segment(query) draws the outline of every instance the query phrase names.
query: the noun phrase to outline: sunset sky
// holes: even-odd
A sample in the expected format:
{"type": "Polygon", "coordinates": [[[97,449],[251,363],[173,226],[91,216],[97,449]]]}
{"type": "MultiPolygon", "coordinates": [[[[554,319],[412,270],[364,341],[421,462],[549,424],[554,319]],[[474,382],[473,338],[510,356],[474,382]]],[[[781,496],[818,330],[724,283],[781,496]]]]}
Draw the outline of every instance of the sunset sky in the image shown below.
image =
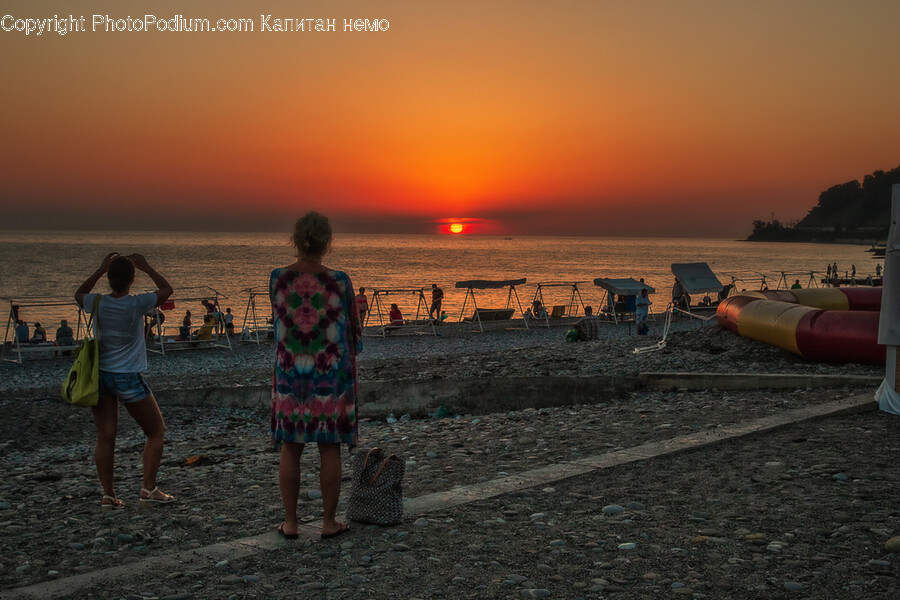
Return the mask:
{"type": "Polygon", "coordinates": [[[498,234],[644,235],[737,237],[749,234],[753,218],[800,219],[829,186],[900,165],[900,35],[900,4],[895,0],[711,1],[461,0],[299,0],[63,1],[3,0],[4,29],[17,19],[85,16],[87,31],[64,35],[0,31],[2,94],[0,161],[0,229],[81,228],[87,229],[278,230],[310,207],[323,211],[345,232],[434,232],[454,218],[466,218],[469,231],[498,234]],[[160,18],[252,19],[254,32],[91,32],[93,14],[160,18]],[[337,32],[261,32],[260,16],[337,19],[337,32]],[[343,19],[387,19],[388,32],[344,32],[343,19]]]}

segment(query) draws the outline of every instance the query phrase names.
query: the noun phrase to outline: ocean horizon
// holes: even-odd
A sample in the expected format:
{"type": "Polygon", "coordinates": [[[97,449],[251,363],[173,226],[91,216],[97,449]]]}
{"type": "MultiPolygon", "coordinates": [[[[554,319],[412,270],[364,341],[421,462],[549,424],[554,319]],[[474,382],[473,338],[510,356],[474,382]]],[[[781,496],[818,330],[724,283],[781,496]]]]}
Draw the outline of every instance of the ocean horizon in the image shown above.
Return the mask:
{"type": "MultiPolygon", "coordinates": [[[[526,284],[517,288],[518,299],[525,308],[533,298],[539,282],[577,282],[583,303],[598,306],[604,291],[592,283],[595,278],[642,278],[657,291],[654,308],[661,310],[667,302],[673,281],[671,263],[707,262],[723,284],[735,281],[738,289],[777,288],[783,272],[790,283],[799,278],[804,288],[815,284],[830,263],[837,262],[842,274],[855,265],[858,278],[874,273],[876,264],[864,245],[750,242],[726,239],[556,236],[511,236],[400,234],[391,235],[338,233],[324,264],[348,273],[355,286],[375,290],[424,288],[428,299],[431,283],[437,283],[445,292],[444,308],[452,321],[459,318],[466,290],[454,288],[454,282],[471,279],[528,279],[526,284]]],[[[170,316],[201,308],[199,302],[179,303],[179,298],[218,293],[222,308],[231,307],[239,328],[248,305],[250,287],[262,295],[256,310],[267,311],[267,282],[271,269],[294,262],[289,233],[102,231],[0,231],[0,294],[8,313],[11,300],[21,304],[20,316],[31,325],[38,320],[52,333],[61,318],[78,318],[74,306],[28,307],[29,297],[71,298],[79,284],[93,272],[107,252],[141,253],[174,285],[176,307],[170,316]]],[[[477,294],[479,307],[505,307],[508,290],[486,290],[477,294]]],[[[571,287],[548,287],[543,290],[545,305],[564,304],[571,300],[571,287]]],[[[391,295],[407,316],[416,316],[416,295],[410,292],[391,295]]],[[[153,289],[150,280],[140,274],[132,291],[153,289]]],[[[108,291],[105,278],[94,289],[108,291]]]]}

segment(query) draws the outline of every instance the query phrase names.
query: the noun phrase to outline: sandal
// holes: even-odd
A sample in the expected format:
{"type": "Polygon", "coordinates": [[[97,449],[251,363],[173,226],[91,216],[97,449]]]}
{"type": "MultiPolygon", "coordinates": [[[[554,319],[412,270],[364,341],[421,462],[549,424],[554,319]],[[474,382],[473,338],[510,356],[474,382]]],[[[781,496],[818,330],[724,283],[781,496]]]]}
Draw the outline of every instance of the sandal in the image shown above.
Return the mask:
{"type": "Polygon", "coordinates": [[[114,496],[104,494],[101,501],[101,511],[107,511],[124,509],[125,505],[123,501],[119,499],[114,496]]]}
{"type": "Polygon", "coordinates": [[[145,488],[140,489],[140,502],[146,504],[168,504],[176,501],[175,497],[162,492],[156,486],[152,491],[145,488]],[[162,494],[160,498],[154,497],[156,493],[162,494]]]}
{"type": "Polygon", "coordinates": [[[282,538],[290,540],[294,540],[299,538],[299,534],[289,534],[284,531],[285,522],[283,522],[278,526],[277,531],[282,538]]]}

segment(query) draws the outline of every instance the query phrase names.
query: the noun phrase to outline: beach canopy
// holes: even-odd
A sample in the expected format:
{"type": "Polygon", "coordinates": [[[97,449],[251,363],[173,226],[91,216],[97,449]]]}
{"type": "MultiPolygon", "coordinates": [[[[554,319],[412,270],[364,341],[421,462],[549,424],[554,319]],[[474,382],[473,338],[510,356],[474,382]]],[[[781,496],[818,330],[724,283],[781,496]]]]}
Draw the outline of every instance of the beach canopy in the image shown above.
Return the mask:
{"type": "Polygon", "coordinates": [[[473,280],[459,281],[455,283],[455,288],[466,289],[498,289],[510,286],[512,287],[525,284],[527,280],[525,277],[520,279],[508,280],[473,280]]]}
{"type": "Polygon", "coordinates": [[[708,292],[721,292],[723,289],[723,285],[704,261],[697,263],[675,263],[671,264],[671,269],[675,277],[681,284],[685,292],[689,294],[708,292]]]}
{"type": "Polygon", "coordinates": [[[655,293],[655,289],[651,286],[640,282],[632,278],[623,278],[619,279],[607,278],[595,278],[594,284],[610,292],[620,295],[639,295],[642,289],[647,289],[649,295],[655,293]]]}

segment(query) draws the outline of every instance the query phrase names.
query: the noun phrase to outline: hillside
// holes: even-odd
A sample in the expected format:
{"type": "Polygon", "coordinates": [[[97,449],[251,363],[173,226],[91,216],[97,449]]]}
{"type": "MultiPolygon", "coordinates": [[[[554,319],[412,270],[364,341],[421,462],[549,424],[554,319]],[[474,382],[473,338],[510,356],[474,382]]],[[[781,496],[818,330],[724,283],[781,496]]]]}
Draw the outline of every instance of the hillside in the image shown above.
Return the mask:
{"type": "Polygon", "coordinates": [[[754,221],[752,234],[748,237],[747,241],[843,241],[851,239],[867,241],[882,240],[887,236],[890,222],[892,184],[900,184],[900,166],[889,171],[878,170],[864,177],[862,181],[854,180],[833,186],[820,193],[818,202],[803,219],[795,223],[782,223],[778,221],[754,221]]]}

